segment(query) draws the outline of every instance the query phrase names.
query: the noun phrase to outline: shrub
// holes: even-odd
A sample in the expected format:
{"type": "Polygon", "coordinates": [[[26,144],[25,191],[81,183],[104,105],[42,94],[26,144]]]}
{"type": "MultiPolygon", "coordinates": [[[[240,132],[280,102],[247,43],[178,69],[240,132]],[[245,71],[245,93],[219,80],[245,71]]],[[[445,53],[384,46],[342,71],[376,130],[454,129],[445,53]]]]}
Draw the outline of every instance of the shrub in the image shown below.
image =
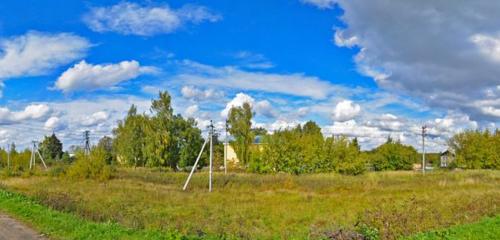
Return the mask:
{"type": "Polygon", "coordinates": [[[377,171],[392,170],[412,170],[413,164],[416,160],[418,155],[416,150],[411,146],[404,145],[398,141],[394,142],[390,137],[387,142],[377,147],[371,155],[371,162],[373,169],[377,171]]]}
{"type": "Polygon", "coordinates": [[[76,160],[74,164],[69,168],[67,172],[67,176],[71,178],[90,179],[94,179],[102,181],[111,179],[114,172],[114,168],[106,163],[106,155],[105,151],[101,148],[93,148],[88,157],[81,151],[76,154],[76,160]]]}

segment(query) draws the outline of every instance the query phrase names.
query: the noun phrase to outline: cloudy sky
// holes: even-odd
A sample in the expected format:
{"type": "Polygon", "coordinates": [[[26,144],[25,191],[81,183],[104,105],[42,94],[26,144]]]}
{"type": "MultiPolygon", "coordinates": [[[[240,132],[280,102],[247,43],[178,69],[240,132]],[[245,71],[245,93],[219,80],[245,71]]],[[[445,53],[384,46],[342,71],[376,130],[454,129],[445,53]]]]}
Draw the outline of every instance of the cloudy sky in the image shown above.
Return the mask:
{"type": "Polygon", "coordinates": [[[140,1],[92,0],[72,1],[50,0],[3,0],[0,9],[0,147],[12,142],[22,147],[54,131],[67,146],[82,143],[83,131],[90,130],[94,144],[100,137],[110,134],[118,119],[122,119],[131,104],[136,104],[141,112],[148,112],[149,102],[162,89],[173,95],[175,111],[185,116],[195,118],[203,130],[211,118],[221,126],[230,107],[250,101],[256,114],[254,124],[272,130],[291,127],[309,120],[318,121],[326,135],[342,134],[359,139],[364,149],[369,149],[383,142],[389,136],[418,147],[420,126],[429,126],[429,147],[434,151],[445,150],[446,138],[463,129],[494,129],[500,124],[500,2],[493,0],[466,1],[446,0],[399,1],[381,0],[312,0],[234,1],[230,0],[164,1],[156,0],[140,1]]]}

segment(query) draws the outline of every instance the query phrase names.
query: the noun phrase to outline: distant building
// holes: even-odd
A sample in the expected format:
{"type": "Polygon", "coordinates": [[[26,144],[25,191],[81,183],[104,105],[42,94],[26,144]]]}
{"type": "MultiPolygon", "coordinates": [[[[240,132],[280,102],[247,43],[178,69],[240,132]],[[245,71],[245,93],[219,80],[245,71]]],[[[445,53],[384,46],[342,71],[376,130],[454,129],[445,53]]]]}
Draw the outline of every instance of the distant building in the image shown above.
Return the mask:
{"type": "Polygon", "coordinates": [[[452,151],[448,150],[446,150],[440,154],[440,167],[444,168],[449,167],[449,166],[455,159],[455,155],[452,151]]]}
{"type": "MultiPolygon", "coordinates": [[[[235,165],[239,164],[240,160],[239,160],[235,151],[233,147],[230,143],[228,143],[227,148],[227,161],[231,164],[235,164],[235,165]]],[[[262,144],[263,138],[263,136],[257,135],[259,136],[256,136],[252,144],[252,146],[257,146],[261,151],[263,148],[262,144]]]]}

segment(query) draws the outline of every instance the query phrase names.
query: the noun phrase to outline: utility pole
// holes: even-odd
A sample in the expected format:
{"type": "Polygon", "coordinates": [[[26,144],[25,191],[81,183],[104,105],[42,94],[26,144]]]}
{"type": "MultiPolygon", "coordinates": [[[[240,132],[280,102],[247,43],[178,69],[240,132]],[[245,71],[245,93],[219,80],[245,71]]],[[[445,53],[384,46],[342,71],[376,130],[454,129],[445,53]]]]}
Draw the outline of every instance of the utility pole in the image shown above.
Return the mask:
{"type": "Polygon", "coordinates": [[[46,164],[42,156],[39,151],[38,147],[38,143],[36,141],[32,141],[32,148],[30,162],[30,170],[35,167],[36,159],[36,155],[37,153],[42,162],[46,170],[47,168],[46,164]]]}
{"type": "Polygon", "coordinates": [[[426,134],[427,126],[423,125],[425,126],[422,126],[422,173],[425,174],[425,164],[426,166],[425,156],[426,152],[425,151],[425,138],[426,134]]]}
{"type": "Polygon", "coordinates": [[[7,154],[7,164],[9,170],[10,168],[10,161],[11,149],[11,145],[8,145],[7,148],[8,149],[7,154]]]}
{"type": "Polygon", "coordinates": [[[228,134],[229,127],[228,120],[226,120],[225,125],[225,134],[224,151],[224,174],[227,174],[227,156],[228,134]]]}
{"type": "Polygon", "coordinates": [[[90,131],[86,130],[85,132],[84,130],[84,138],[85,144],[84,149],[84,153],[87,157],[90,153],[90,146],[89,135],[90,131]]]}
{"type": "Polygon", "coordinates": [[[214,128],[212,120],[210,122],[210,131],[209,135],[210,139],[210,148],[209,165],[209,192],[213,191],[212,190],[212,177],[213,159],[213,140],[214,128]]]}
{"type": "Polygon", "coordinates": [[[212,120],[210,123],[208,136],[201,148],[201,149],[197,158],[184,185],[182,190],[186,190],[192,176],[197,167],[199,161],[207,143],[211,144],[210,145],[210,156],[209,161],[210,159],[209,166],[209,192],[213,191],[212,190],[212,177],[213,157],[213,140],[214,128],[212,120]]]}

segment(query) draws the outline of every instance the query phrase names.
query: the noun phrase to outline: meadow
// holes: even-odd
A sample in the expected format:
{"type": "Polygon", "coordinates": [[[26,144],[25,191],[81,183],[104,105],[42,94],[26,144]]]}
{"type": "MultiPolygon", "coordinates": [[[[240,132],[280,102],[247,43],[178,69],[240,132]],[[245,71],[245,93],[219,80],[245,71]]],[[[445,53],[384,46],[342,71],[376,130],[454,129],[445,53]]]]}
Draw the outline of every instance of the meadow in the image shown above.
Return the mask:
{"type": "Polygon", "coordinates": [[[207,193],[208,177],[206,172],[195,174],[186,192],[181,189],[187,173],[164,172],[160,170],[121,168],[110,181],[76,180],[65,177],[53,177],[48,174],[36,174],[31,176],[2,178],[1,182],[4,189],[23,194],[53,209],[74,214],[88,220],[107,223],[111,222],[127,228],[144,231],[175,232],[186,236],[234,239],[324,239],[339,232],[354,230],[369,235],[378,235],[383,239],[395,239],[423,232],[441,229],[460,224],[471,223],[500,214],[500,172],[484,170],[456,171],[437,171],[423,175],[418,172],[371,172],[358,176],[346,176],[335,174],[313,174],[309,175],[229,173],[216,173],[214,177],[214,192],[207,193]]]}

